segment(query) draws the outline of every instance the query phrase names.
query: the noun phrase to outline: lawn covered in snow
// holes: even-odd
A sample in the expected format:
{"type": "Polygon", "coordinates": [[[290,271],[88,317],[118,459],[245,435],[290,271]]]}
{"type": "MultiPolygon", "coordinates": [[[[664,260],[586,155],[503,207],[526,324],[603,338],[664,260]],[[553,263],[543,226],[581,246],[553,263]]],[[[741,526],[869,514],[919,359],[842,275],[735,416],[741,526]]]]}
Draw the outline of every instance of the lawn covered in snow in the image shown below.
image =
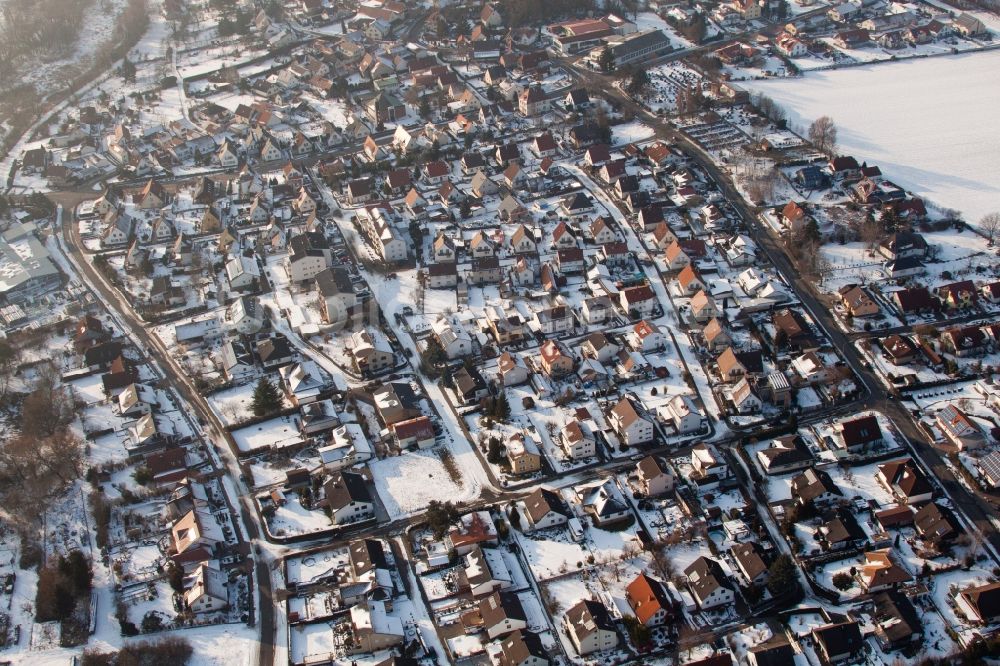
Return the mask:
{"type": "Polygon", "coordinates": [[[990,51],[809,73],[802,78],[747,82],[750,89],[770,96],[787,111],[792,125],[801,129],[823,114],[832,117],[837,125],[840,151],[879,165],[887,178],[936,204],[961,211],[968,221],[976,221],[984,214],[999,208],[1000,172],[994,166],[1000,146],[1000,114],[995,113],[1000,100],[1000,51],[990,51]]]}
{"type": "Polygon", "coordinates": [[[411,513],[424,510],[431,500],[448,500],[457,502],[474,498],[479,491],[469,486],[460,486],[452,480],[437,453],[430,451],[415,451],[400,456],[390,457],[369,463],[375,486],[389,516],[395,519],[411,513]]]}

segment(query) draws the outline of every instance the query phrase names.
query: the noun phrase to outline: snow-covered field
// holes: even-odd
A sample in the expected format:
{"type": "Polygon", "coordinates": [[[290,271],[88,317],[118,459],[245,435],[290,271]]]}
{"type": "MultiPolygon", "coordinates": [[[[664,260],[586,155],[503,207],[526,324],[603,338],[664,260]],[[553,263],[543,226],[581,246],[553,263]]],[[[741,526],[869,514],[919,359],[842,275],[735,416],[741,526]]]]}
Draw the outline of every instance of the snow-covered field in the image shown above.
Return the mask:
{"type": "Polygon", "coordinates": [[[451,479],[439,457],[434,452],[418,451],[371,462],[369,466],[372,472],[374,484],[389,516],[394,519],[425,509],[432,499],[458,501],[473,499],[478,494],[478,489],[470,486],[460,486],[451,479]]]}
{"type": "Polygon", "coordinates": [[[748,82],[747,87],[770,96],[788,112],[792,125],[803,128],[819,116],[828,115],[837,123],[840,151],[879,165],[887,178],[941,206],[957,209],[971,222],[1000,207],[997,202],[1000,191],[1000,174],[995,167],[995,157],[1000,149],[1000,114],[995,113],[1000,100],[1000,50],[818,72],[796,79],[748,82]]]}

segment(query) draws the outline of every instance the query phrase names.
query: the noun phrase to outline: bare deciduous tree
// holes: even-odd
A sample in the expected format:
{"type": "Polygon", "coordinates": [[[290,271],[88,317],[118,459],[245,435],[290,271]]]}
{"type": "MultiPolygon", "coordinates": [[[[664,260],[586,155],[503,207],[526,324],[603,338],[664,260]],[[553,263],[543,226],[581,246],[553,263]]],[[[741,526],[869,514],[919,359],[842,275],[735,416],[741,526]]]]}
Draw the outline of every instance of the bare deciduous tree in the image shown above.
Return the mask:
{"type": "Polygon", "coordinates": [[[869,255],[874,255],[875,251],[882,239],[883,233],[881,226],[877,221],[871,220],[867,220],[861,224],[860,233],[861,240],[864,242],[869,255]]]}
{"type": "Polygon", "coordinates": [[[650,566],[654,573],[663,581],[668,581],[672,580],[676,573],[676,569],[673,560],[669,554],[665,544],[661,541],[654,545],[650,562],[650,566]]]}
{"type": "Polygon", "coordinates": [[[1000,233],[1000,212],[994,212],[984,215],[978,225],[979,229],[986,237],[990,246],[994,245],[994,240],[997,234],[1000,233]]]}
{"type": "Polygon", "coordinates": [[[837,129],[832,119],[828,116],[822,116],[811,124],[808,131],[808,139],[821,151],[831,156],[836,152],[837,136],[837,129]]]}

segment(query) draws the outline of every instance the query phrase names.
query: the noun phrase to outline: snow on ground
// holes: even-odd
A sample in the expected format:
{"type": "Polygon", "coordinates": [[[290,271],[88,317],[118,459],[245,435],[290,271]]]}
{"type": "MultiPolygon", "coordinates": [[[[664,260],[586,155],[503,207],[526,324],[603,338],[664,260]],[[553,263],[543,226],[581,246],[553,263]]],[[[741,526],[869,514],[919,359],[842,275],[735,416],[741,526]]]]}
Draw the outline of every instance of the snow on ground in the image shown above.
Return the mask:
{"type": "Polygon", "coordinates": [[[416,451],[399,456],[387,458],[369,463],[375,486],[391,519],[399,518],[411,513],[424,510],[429,502],[434,499],[457,502],[476,498],[479,489],[468,486],[460,486],[451,479],[437,454],[432,451],[416,451]]]}
{"type": "Polygon", "coordinates": [[[694,45],[691,42],[673,30],[673,28],[662,18],[653,12],[640,12],[634,20],[639,31],[658,29],[662,30],[667,37],[671,44],[676,49],[688,48],[694,45]]]}
{"type": "Polygon", "coordinates": [[[329,529],[332,522],[323,510],[311,510],[304,507],[296,496],[288,496],[287,502],[283,505],[276,507],[274,515],[268,519],[268,531],[277,536],[290,536],[313,533],[329,529]]]}
{"type": "MultiPolygon", "coordinates": [[[[224,424],[231,426],[237,424],[253,417],[252,406],[252,396],[256,386],[256,382],[250,382],[208,395],[208,401],[224,424]]],[[[284,404],[288,406],[287,397],[284,404]]],[[[272,381],[277,380],[276,376],[272,381]]]]}
{"type": "Polygon", "coordinates": [[[279,448],[300,442],[302,438],[295,423],[288,417],[278,417],[263,422],[233,431],[232,435],[240,451],[244,453],[273,446],[279,448]]]}
{"type": "Polygon", "coordinates": [[[613,144],[617,146],[626,145],[630,143],[635,143],[649,138],[654,135],[654,130],[644,123],[636,121],[613,126],[613,144]]]}
{"type": "Polygon", "coordinates": [[[768,95],[786,110],[793,125],[804,127],[819,116],[828,115],[837,123],[840,151],[879,165],[888,178],[939,205],[960,210],[970,221],[978,220],[982,215],[996,209],[1000,185],[1000,173],[995,168],[995,156],[1000,150],[1000,116],[994,112],[1000,100],[1000,50],[811,73],[801,78],[747,83],[749,88],[768,95]],[[976,90],[976,104],[969,104],[968,91],[976,90]],[[933,90],[935,94],[913,94],[919,90],[933,90]]]}

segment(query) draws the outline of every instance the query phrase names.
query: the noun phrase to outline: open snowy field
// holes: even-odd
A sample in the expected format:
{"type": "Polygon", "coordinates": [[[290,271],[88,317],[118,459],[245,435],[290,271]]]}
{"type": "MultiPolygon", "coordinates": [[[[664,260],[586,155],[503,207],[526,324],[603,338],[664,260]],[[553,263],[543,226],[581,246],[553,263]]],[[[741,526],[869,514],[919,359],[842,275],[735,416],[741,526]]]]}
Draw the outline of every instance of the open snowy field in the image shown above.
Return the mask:
{"type": "Polygon", "coordinates": [[[912,60],[877,65],[809,73],[803,78],[747,82],[750,89],[770,96],[787,111],[793,127],[804,128],[819,116],[828,115],[837,123],[840,151],[879,165],[887,178],[919,194],[933,204],[961,211],[968,222],[975,222],[984,214],[1000,208],[1000,172],[994,166],[1000,148],[1000,114],[995,113],[1000,100],[1000,50],[970,54],[912,60]]]}

